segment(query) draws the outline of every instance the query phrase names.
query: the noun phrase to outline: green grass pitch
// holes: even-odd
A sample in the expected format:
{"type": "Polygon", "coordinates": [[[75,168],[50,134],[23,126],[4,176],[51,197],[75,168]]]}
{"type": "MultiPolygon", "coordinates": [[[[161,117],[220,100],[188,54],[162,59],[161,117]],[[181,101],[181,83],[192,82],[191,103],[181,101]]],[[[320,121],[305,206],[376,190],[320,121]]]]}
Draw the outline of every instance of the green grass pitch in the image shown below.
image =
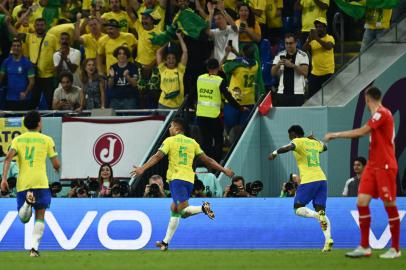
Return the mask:
{"type": "MultiPolygon", "coordinates": [[[[41,257],[35,258],[28,257],[28,252],[0,252],[0,269],[9,270],[45,270],[49,269],[56,270],[94,270],[111,269],[124,270],[129,269],[133,270],[137,269],[194,270],[213,270],[218,269],[225,270],[229,269],[236,270],[245,269],[250,270],[257,269],[300,270],[298,269],[324,270],[343,269],[348,270],[352,269],[360,270],[364,269],[373,270],[387,270],[406,269],[406,256],[392,260],[379,259],[378,255],[385,251],[374,251],[370,258],[354,259],[345,258],[344,254],[349,250],[338,249],[326,254],[324,254],[317,250],[193,250],[171,250],[166,252],[156,251],[47,251],[41,252],[41,257]]],[[[405,256],[406,250],[402,250],[405,256]]]]}

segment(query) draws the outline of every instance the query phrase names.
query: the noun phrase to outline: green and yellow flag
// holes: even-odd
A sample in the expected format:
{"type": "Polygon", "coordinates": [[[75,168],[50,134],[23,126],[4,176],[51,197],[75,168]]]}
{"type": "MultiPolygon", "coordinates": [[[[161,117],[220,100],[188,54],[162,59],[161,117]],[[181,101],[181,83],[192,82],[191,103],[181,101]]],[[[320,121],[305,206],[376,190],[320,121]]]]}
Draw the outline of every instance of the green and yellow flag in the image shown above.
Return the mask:
{"type": "Polygon", "coordinates": [[[365,16],[365,12],[367,8],[376,9],[389,9],[397,7],[399,0],[335,0],[336,3],[339,8],[346,14],[357,19],[361,19],[365,16]]]}

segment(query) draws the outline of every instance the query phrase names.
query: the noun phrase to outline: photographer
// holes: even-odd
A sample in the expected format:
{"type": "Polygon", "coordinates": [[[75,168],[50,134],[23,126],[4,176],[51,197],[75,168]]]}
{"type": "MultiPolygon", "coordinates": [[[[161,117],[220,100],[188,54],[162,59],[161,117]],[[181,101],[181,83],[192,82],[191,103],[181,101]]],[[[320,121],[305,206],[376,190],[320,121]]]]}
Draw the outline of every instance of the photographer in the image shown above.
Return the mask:
{"type": "Polygon", "coordinates": [[[205,186],[204,186],[203,182],[198,179],[197,178],[195,174],[195,178],[194,187],[191,196],[191,197],[196,198],[202,198],[207,197],[206,194],[205,190],[205,186]]]}
{"type": "Polygon", "coordinates": [[[298,175],[291,173],[290,176],[289,181],[283,183],[282,185],[282,189],[279,197],[281,198],[290,197],[294,197],[296,193],[297,188],[300,183],[300,179],[298,175]]]}
{"type": "Polygon", "coordinates": [[[232,179],[232,184],[228,186],[225,187],[224,197],[250,197],[250,195],[245,189],[245,181],[243,177],[241,176],[234,176],[232,179]]]}
{"type": "Polygon", "coordinates": [[[154,175],[149,178],[149,183],[150,184],[146,185],[143,197],[146,198],[163,198],[167,197],[166,193],[164,189],[164,185],[162,177],[158,175],[154,175]]]}
{"type": "Polygon", "coordinates": [[[87,188],[83,180],[72,180],[71,183],[71,188],[68,193],[68,198],[77,198],[80,196],[84,196],[83,193],[83,189],[86,189],[86,194],[87,192],[87,188]],[[80,191],[80,195],[79,193],[80,191]]]}
{"type": "Polygon", "coordinates": [[[55,198],[59,196],[57,194],[62,190],[62,186],[60,182],[54,182],[50,184],[49,187],[51,191],[51,195],[54,199],[55,198]]]}
{"type": "Polygon", "coordinates": [[[256,180],[255,181],[247,183],[246,186],[246,190],[251,196],[256,197],[257,197],[259,193],[263,190],[263,183],[261,182],[262,181],[256,180]]]}

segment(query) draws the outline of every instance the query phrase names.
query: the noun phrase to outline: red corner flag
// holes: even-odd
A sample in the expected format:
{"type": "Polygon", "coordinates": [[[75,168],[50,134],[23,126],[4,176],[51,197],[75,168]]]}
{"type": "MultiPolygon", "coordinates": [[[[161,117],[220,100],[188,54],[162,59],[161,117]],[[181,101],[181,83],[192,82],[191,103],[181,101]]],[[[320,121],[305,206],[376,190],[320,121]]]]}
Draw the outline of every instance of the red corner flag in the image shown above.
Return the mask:
{"type": "Polygon", "coordinates": [[[273,107],[272,102],[272,94],[270,90],[269,92],[264,99],[260,104],[258,108],[260,114],[263,116],[267,115],[272,107],[273,107]]]}

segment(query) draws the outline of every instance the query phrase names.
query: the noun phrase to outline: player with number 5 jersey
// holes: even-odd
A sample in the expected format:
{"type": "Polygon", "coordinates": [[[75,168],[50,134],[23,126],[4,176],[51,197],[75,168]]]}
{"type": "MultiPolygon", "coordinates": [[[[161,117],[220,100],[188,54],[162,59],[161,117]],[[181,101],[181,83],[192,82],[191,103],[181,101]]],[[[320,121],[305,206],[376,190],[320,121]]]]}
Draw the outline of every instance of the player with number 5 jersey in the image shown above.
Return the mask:
{"type": "Polygon", "coordinates": [[[315,139],[312,135],[308,137],[304,137],[304,132],[301,126],[297,125],[294,125],[289,128],[288,132],[291,143],[276,150],[271,153],[268,158],[271,160],[275,159],[277,155],[291,151],[293,151],[300,173],[301,182],[297,189],[294,200],[294,206],[295,214],[302,217],[314,218],[318,220],[321,226],[325,239],[324,248],[323,246],[322,252],[331,251],[334,242],[331,236],[331,229],[330,222],[326,214],[327,186],[327,180],[325,175],[320,166],[320,154],[328,149],[325,144],[315,139]],[[312,201],[315,212],[305,206],[312,201]]]}
{"type": "Polygon", "coordinates": [[[6,178],[10,163],[14,156],[18,156],[18,161],[19,173],[16,186],[17,188],[17,204],[18,214],[21,222],[26,223],[31,219],[33,207],[35,210],[35,219],[32,243],[34,243],[30,252],[30,256],[35,257],[39,256],[38,247],[44,231],[44,223],[45,209],[50,207],[51,197],[48,180],[46,173],[46,158],[50,159],[55,170],[58,171],[60,166],[55,149],[55,145],[52,138],[41,133],[42,125],[40,114],[36,111],[29,111],[24,118],[24,125],[29,131],[13,139],[5,160],[1,185],[2,192],[8,192],[8,184],[6,178]]]}
{"type": "Polygon", "coordinates": [[[171,215],[166,234],[164,239],[155,243],[162,251],[166,251],[171,240],[179,224],[180,218],[185,218],[204,212],[210,219],[214,219],[215,215],[211,208],[210,203],[205,202],[200,206],[193,206],[189,205],[188,201],[191,195],[194,185],[195,174],[192,167],[195,156],[208,166],[224,173],[231,178],[234,174],[231,169],[223,167],[214,160],[206,155],[201,149],[198,143],[193,139],[186,136],[187,132],[187,125],[181,118],[176,118],[171,123],[169,130],[170,136],[163,143],[155,155],[152,156],[143,166],[139,167],[134,166],[134,168],[131,172],[131,176],[139,175],[149,168],[158,163],[163,157],[168,156],[169,164],[167,174],[167,180],[169,183],[171,194],[173,201],[171,205],[171,215]]]}

